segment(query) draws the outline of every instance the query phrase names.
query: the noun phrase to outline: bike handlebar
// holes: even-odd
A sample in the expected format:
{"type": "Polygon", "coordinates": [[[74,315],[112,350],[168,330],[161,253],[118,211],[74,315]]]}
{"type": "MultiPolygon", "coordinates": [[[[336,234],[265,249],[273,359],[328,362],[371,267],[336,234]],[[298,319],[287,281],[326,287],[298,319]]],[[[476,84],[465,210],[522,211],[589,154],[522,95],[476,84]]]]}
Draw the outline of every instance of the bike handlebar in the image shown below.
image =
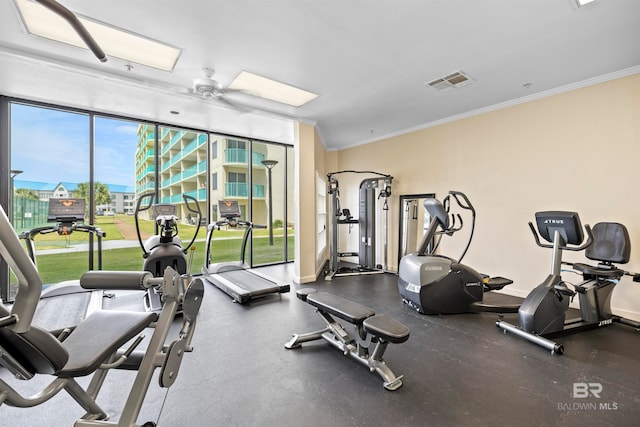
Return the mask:
{"type": "MultiPolygon", "coordinates": [[[[561,246],[561,249],[565,250],[574,251],[580,251],[585,249],[590,246],[593,242],[593,234],[590,225],[586,224],[585,223],[584,227],[587,234],[587,241],[579,246],[567,246],[566,244],[561,246]]],[[[528,222],[529,226],[534,236],[537,245],[544,248],[552,248],[555,246],[552,244],[543,244],[540,240],[537,232],[532,222],[528,222]]]]}

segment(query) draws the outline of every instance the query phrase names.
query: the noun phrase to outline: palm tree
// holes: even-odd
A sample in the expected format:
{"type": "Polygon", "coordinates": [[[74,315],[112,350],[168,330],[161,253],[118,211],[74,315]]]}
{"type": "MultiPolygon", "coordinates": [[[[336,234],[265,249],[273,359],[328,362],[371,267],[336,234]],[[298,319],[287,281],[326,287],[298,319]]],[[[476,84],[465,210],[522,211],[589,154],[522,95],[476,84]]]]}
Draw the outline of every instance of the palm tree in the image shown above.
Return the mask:
{"type": "MultiPolygon", "coordinates": [[[[94,182],[94,200],[96,206],[101,205],[107,205],[111,203],[111,195],[107,185],[99,182],[94,182]]],[[[85,200],[86,206],[89,206],[89,182],[79,183],[76,188],[73,192],[73,196],[77,198],[84,198],[85,200]]]]}
{"type": "Polygon", "coordinates": [[[25,188],[19,188],[15,190],[14,197],[17,199],[37,200],[39,199],[37,192],[34,192],[36,191],[25,188]]]}

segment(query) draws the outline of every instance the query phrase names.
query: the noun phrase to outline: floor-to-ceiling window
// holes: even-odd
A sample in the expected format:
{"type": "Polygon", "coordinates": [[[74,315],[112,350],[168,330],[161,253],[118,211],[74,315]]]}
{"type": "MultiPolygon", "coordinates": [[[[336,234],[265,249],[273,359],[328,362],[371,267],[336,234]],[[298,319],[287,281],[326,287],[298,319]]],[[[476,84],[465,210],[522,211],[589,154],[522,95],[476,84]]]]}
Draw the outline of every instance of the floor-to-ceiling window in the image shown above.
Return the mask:
{"type": "MultiPolygon", "coordinates": [[[[91,117],[86,114],[11,102],[9,109],[11,152],[10,161],[11,173],[10,192],[12,220],[16,232],[29,234],[31,230],[41,228],[42,232],[32,235],[37,244],[36,261],[44,286],[79,277],[78,272],[73,266],[77,265],[86,270],[90,267],[87,249],[82,250],[89,242],[90,234],[78,231],[70,233],[55,228],[55,207],[51,200],[85,198],[80,194],[90,181],[90,137],[91,117]]],[[[17,283],[14,276],[10,275],[9,299],[12,298],[17,283]]],[[[87,203],[84,208],[84,222],[89,223],[90,211],[87,203]]]]}
{"type": "MultiPolygon", "coordinates": [[[[280,144],[212,134],[210,138],[210,172],[213,183],[210,188],[210,205],[213,219],[219,219],[218,210],[219,201],[236,200],[240,208],[241,218],[263,227],[255,228],[251,234],[244,261],[253,266],[293,261],[293,191],[291,187],[294,183],[293,170],[293,148],[280,144]]],[[[242,259],[241,248],[242,230],[235,230],[227,228],[213,233],[220,240],[212,249],[212,261],[217,262],[215,247],[223,256],[227,253],[235,253],[238,260],[242,259]]]]}
{"type": "MultiPolygon", "coordinates": [[[[0,145],[1,161],[10,174],[0,177],[5,182],[0,189],[0,201],[18,232],[56,224],[48,221],[50,199],[83,199],[85,207],[83,222],[105,232],[101,261],[104,269],[141,269],[143,262],[133,215],[139,196],[154,191],[158,203],[170,203],[179,205],[180,236],[183,241],[190,241],[195,232],[197,217],[184,202],[184,194],[195,198],[203,215],[202,226],[217,218],[217,201],[229,198],[239,200],[243,218],[268,226],[252,236],[245,259],[255,266],[293,260],[293,147],[285,145],[179,128],[54,106],[1,98],[0,145]]],[[[76,231],[70,234],[53,232],[35,236],[38,267],[46,285],[78,277],[89,268],[97,268],[97,236],[76,231]]],[[[0,259],[0,289],[3,300],[11,300],[14,281],[5,262],[0,259]]],[[[204,260],[204,241],[206,226],[197,235],[193,260],[193,271],[198,271],[204,260]]],[[[141,236],[144,240],[156,232],[154,220],[143,214],[140,222],[141,236]]],[[[231,236],[239,245],[224,255],[222,261],[240,259],[241,230],[233,230],[231,236]]]]}

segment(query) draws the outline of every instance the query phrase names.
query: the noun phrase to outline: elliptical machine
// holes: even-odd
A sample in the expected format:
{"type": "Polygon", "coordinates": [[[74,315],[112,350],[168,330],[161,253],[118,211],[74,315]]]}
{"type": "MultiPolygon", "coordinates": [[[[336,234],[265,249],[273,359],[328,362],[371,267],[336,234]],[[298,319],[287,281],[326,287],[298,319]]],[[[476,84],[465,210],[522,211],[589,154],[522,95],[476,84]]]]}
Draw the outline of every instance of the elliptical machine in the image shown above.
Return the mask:
{"type": "MultiPolygon", "coordinates": [[[[190,275],[191,265],[193,257],[193,250],[190,255],[189,263],[187,263],[186,253],[191,249],[199,231],[202,217],[200,207],[196,199],[183,193],[185,208],[196,216],[196,228],[190,243],[184,248],[181,240],[178,236],[178,206],[171,204],[153,204],[155,193],[151,192],[139,197],[134,215],[138,240],[143,253],[144,262],[143,270],[152,273],[154,277],[163,277],[166,267],[170,267],[181,275],[190,275]],[[157,234],[150,237],[143,243],[139,223],[139,213],[151,209],[156,225],[157,234]]],[[[146,311],[158,311],[162,309],[161,297],[156,288],[150,288],[145,292],[144,303],[146,311]]]]}
{"type": "Polygon", "coordinates": [[[633,276],[633,282],[640,282],[640,274],[627,272],[616,267],[613,263],[627,263],[630,258],[630,241],[628,232],[625,226],[618,223],[602,222],[595,225],[592,230],[588,225],[583,226],[587,234],[587,241],[583,244],[584,236],[578,213],[551,211],[535,213],[539,236],[553,245],[541,243],[533,224],[528,223],[538,246],[553,249],[551,274],[526,297],[518,312],[520,327],[499,320],[495,325],[507,332],[511,332],[547,349],[553,354],[564,354],[564,346],[550,339],[556,337],[608,325],[617,322],[640,329],[640,323],[611,314],[610,300],[613,289],[623,276],[633,276]],[[584,249],[586,258],[600,262],[596,266],[580,263],[562,263],[562,250],[580,251],[584,249]],[[569,265],[583,276],[583,281],[570,289],[561,276],[561,264],[569,265]],[[565,320],[569,304],[577,293],[579,300],[580,318],[565,320]]]}
{"type": "Polygon", "coordinates": [[[398,287],[404,303],[422,314],[454,314],[484,311],[503,313],[516,313],[520,305],[495,305],[483,303],[483,296],[486,291],[499,290],[512,283],[512,280],[501,277],[488,277],[461,263],[471,243],[475,226],[475,209],[465,194],[451,190],[442,203],[434,198],[429,198],[424,201],[424,206],[431,218],[430,223],[418,247],[418,251],[402,257],[400,261],[398,287]],[[465,248],[458,260],[446,256],[434,254],[442,235],[451,236],[463,228],[463,220],[460,214],[450,214],[451,199],[455,200],[458,207],[471,212],[471,232],[465,248]],[[434,236],[440,237],[434,245],[434,236]]]}

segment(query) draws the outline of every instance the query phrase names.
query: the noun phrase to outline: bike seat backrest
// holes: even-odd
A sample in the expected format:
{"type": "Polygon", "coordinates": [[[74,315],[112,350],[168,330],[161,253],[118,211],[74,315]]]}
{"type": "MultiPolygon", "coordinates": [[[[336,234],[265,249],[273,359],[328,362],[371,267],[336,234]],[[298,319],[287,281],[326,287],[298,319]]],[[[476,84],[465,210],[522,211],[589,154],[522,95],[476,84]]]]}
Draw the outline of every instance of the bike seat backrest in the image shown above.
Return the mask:
{"type": "MultiPolygon", "coordinates": [[[[68,353],[59,341],[49,332],[36,326],[32,325],[26,333],[17,333],[12,330],[8,326],[0,327],[0,346],[5,351],[26,370],[32,374],[53,374],[63,368],[67,362],[69,357],[68,353]]],[[[8,316],[10,313],[4,306],[0,305],[0,317],[8,316]]]]}
{"type": "Polygon", "coordinates": [[[585,250],[585,256],[590,259],[603,262],[624,264],[629,262],[630,258],[630,237],[627,229],[623,224],[610,222],[600,222],[595,225],[592,230],[593,236],[593,243],[585,250]]]}
{"type": "Polygon", "coordinates": [[[449,228],[449,217],[443,205],[440,201],[435,198],[427,198],[423,203],[425,209],[429,214],[433,218],[437,218],[440,226],[444,229],[449,228]]]}
{"type": "Polygon", "coordinates": [[[584,236],[583,230],[579,216],[576,212],[554,211],[535,212],[536,223],[540,236],[548,242],[553,243],[555,233],[557,230],[564,241],[564,244],[579,245],[583,244],[584,236]]]}

